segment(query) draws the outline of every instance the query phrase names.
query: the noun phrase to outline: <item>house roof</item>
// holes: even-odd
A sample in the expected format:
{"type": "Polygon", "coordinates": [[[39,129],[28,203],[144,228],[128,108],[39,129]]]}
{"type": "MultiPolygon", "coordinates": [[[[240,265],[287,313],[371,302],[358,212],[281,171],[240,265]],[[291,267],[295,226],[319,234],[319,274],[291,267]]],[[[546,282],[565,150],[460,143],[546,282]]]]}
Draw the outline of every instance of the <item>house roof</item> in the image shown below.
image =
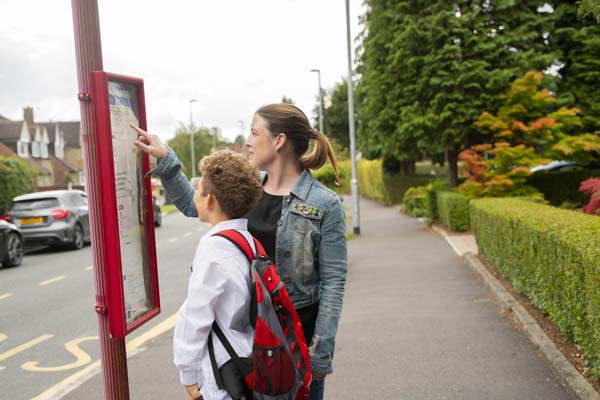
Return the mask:
{"type": "Polygon", "coordinates": [[[63,122],[57,121],[59,122],[47,122],[35,123],[35,125],[46,128],[49,136],[50,142],[54,142],[55,138],[55,128],[58,123],[59,128],[63,133],[64,138],[65,142],[65,147],[79,148],[81,147],[80,134],[80,121],[71,121],[63,122]]]}
{"type": "Polygon", "coordinates": [[[2,143],[0,143],[0,156],[5,157],[17,157],[17,156],[10,148],[6,146],[2,143]]]}
{"type": "Polygon", "coordinates": [[[0,116],[0,122],[10,122],[11,120],[2,116],[1,114],[0,116]]]}
{"type": "Polygon", "coordinates": [[[5,142],[15,142],[19,140],[21,133],[23,122],[19,121],[14,122],[12,121],[0,121],[0,141],[5,142]]]}

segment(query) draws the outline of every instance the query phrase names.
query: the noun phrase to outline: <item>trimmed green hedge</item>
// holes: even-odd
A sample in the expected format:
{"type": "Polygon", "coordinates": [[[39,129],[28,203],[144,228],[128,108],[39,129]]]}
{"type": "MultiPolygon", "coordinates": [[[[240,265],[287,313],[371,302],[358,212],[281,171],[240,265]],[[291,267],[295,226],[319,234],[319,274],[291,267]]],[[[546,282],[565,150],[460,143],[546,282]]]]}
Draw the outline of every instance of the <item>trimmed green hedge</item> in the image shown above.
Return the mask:
{"type": "Polygon", "coordinates": [[[349,160],[338,162],[338,171],[341,181],[339,186],[335,184],[335,174],[332,166],[328,163],[319,169],[311,171],[313,177],[334,191],[339,194],[345,194],[350,192],[351,169],[349,160]]]}
{"type": "Polygon", "coordinates": [[[535,188],[539,191],[544,194],[545,199],[555,206],[559,206],[565,202],[575,203],[582,206],[586,201],[586,197],[583,193],[579,192],[579,187],[581,182],[591,177],[600,177],[600,169],[592,170],[536,172],[527,178],[527,183],[535,188]]]}
{"type": "Polygon", "coordinates": [[[450,229],[454,231],[464,231],[469,229],[469,198],[461,194],[447,191],[437,191],[436,198],[437,208],[437,212],[442,223],[450,229]]]}
{"type": "Polygon", "coordinates": [[[516,290],[528,296],[533,304],[548,314],[561,331],[577,343],[583,350],[585,361],[593,378],[599,378],[600,372],[600,218],[531,202],[507,198],[501,199],[488,198],[470,201],[471,222],[480,252],[493,263],[500,273],[511,281],[516,290]]]}
{"type": "Polygon", "coordinates": [[[0,157],[0,213],[7,210],[11,203],[13,198],[24,193],[34,192],[36,189],[36,183],[37,171],[33,168],[18,158],[10,157],[11,158],[0,157]]]}

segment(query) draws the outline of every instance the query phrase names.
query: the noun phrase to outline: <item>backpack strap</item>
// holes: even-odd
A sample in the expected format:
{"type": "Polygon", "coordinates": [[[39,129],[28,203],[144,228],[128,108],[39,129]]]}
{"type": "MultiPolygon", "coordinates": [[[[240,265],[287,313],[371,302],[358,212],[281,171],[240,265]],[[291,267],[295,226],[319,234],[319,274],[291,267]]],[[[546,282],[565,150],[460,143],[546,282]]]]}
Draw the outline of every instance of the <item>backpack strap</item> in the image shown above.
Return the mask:
{"type": "Polygon", "coordinates": [[[212,339],[212,333],[214,332],[219,340],[222,344],[232,360],[240,372],[244,371],[244,366],[235,350],[232,346],[219,326],[215,321],[213,321],[212,328],[211,332],[209,334],[208,343],[208,347],[211,364],[213,372],[218,388],[222,390],[224,386],[222,379],[219,372],[219,368],[217,364],[215,355],[214,351],[214,347],[212,339]]]}
{"type": "MultiPolygon", "coordinates": [[[[250,263],[256,258],[255,254],[252,248],[242,233],[236,230],[231,229],[227,230],[219,231],[211,236],[218,236],[222,237],[226,239],[235,245],[247,258],[250,263]]],[[[259,246],[256,246],[257,250],[259,256],[262,255],[259,249],[259,246]]],[[[261,248],[264,255],[264,250],[260,244],[260,250],[261,248]]],[[[255,244],[259,242],[255,239],[254,239],[255,244]]]]}

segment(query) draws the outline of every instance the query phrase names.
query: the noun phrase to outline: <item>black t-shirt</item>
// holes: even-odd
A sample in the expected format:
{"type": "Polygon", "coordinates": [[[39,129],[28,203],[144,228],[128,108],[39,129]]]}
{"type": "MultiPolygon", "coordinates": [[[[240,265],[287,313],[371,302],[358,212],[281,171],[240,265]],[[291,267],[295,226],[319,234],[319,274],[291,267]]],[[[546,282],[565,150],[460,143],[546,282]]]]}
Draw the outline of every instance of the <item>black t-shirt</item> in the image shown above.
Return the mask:
{"type": "MultiPolygon", "coordinates": [[[[257,205],[248,213],[244,217],[248,219],[248,230],[263,246],[267,255],[273,260],[275,260],[276,239],[276,234],[279,220],[281,215],[283,200],[284,196],[272,195],[263,191],[263,194],[257,205]]],[[[314,332],[318,310],[318,302],[303,308],[297,310],[300,319],[307,344],[310,346],[314,332]]]]}
{"type": "Polygon", "coordinates": [[[263,194],[257,205],[248,213],[244,217],[248,219],[248,230],[263,246],[268,257],[275,261],[276,235],[277,225],[281,216],[283,196],[273,195],[263,191],[263,194]]]}

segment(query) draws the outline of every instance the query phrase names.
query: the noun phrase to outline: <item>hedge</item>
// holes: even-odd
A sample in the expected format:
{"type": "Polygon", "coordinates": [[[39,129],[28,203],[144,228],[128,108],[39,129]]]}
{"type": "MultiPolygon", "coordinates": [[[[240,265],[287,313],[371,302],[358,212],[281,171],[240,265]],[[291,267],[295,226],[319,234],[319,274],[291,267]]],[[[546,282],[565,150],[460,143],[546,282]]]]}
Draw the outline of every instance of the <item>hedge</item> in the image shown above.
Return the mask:
{"type": "Polygon", "coordinates": [[[600,169],[591,169],[593,170],[563,171],[537,172],[528,177],[527,183],[543,193],[545,198],[554,206],[559,206],[565,202],[575,203],[582,206],[586,201],[586,197],[583,193],[579,192],[579,187],[581,182],[591,177],[600,177],[600,169]]]}
{"type": "Polygon", "coordinates": [[[464,231],[469,229],[469,198],[461,194],[447,191],[438,191],[436,194],[437,212],[442,223],[450,229],[454,231],[464,231]]]}
{"type": "Polygon", "coordinates": [[[350,192],[351,169],[349,160],[338,162],[338,171],[341,181],[338,186],[335,183],[335,174],[332,166],[328,163],[318,170],[310,171],[313,177],[334,191],[339,194],[345,194],[350,192]]]}
{"type": "Polygon", "coordinates": [[[22,194],[32,192],[36,190],[36,181],[37,171],[22,161],[17,158],[12,157],[10,158],[0,157],[0,212],[6,211],[12,202],[13,198],[22,194]]]}
{"type": "Polygon", "coordinates": [[[593,378],[599,378],[600,372],[600,218],[531,202],[507,198],[501,199],[488,198],[470,201],[471,222],[480,252],[491,261],[502,275],[509,279],[516,290],[528,296],[533,304],[546,313],[557,325],[563,333],[573,340],[582,348],[586,364],[593,378]]]}

